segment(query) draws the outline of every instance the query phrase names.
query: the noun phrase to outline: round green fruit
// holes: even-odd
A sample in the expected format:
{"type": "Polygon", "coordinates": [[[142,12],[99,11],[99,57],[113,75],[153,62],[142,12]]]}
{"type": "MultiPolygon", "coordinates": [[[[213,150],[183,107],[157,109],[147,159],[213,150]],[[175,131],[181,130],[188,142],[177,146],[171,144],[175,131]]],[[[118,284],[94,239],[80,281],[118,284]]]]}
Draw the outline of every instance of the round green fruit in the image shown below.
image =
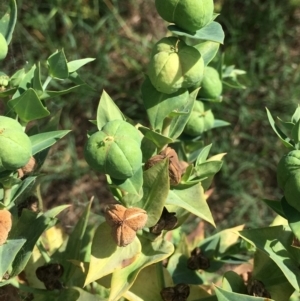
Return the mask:
{"type": "Polygon", "coordinates": [[[280,188],[284,190],[286,183],[289,179],[289,178],[294,176],[298,174],[300,174],[300,151],[298,150],[293,150],[281,158],[281,159],[278,164],[277,169],[277,182],[280,188]]]}
{"type": "Polygon", "coordinates": [[[122,120],[114,120],[109,122],[99,131],[90,136],[85,146],[84,155],[87,162],[93,169],[107,174],[116,179],[124,180],[133,176],[141,166],[142,162],[141,139],[139,132],[134,126],[122,120]]]}
{"type": "Polygon", "coordinates": [[[156,8],[160,16],[165,20],[171,23],[175,23],[179,27],[189,32],[195,32],[205,26],[212,21],[213,17],[214,4],[213,0],[156,0],[155,2],[156,8]]]}
{"type": "Polygon", "coordinates": [[[195,47],[189,46],[182,40],[176,37],[167,37],[160,40],[154,47],[152,54],[148,72],[149,78],[152,84],[159,92],[167,94],[175,93],[177,91],[181,88],[189,88],[193,86],[197,83],[202,80],[204,71],[204,61],[199,51],[195,47]]]}
{"type": "Polygon", "coordinates": [[[278,185],[283,191],[285,197],[288,203],[292,206],[300,210],[300,154],[300,150],[293,150],[286,155],[282,157],[278,164],[277,169],[277,179],[278,185]]]}
{"type": "Polygon", "coordinates": [[[22,127],[16,120],[4,116],[0,116],[0,172],[7,170],[12,171],[25,166],[28,162],[32,155],[32,147],[30,139],[23,131],[22,127]]]}
{"type": "Polygon", "coordinates": [[[205,67],[204,74],[204,76],[201,84],[201,88],[198,93],[198,97],[208,99],[214,99],[219,98],[222,92],[222,82],[220,78],[219,74],[217,70],[211,67],[205,67]]]}
{"type": "Polygon", "coordinates": [[[6,56],[8,52],[8,46],[5,38],[0,32],[0,60],[3,60],[6,56]]]}
{"type": "Polygon", "coordinates": [[[197,100],[195,102],[193,110],[187,123],[184,130],[184,133],[194,137],[202,135],[203,133],[204,132],[212,128],[214,123],[214,116],[211,110],[202,102],[197,100]]]}

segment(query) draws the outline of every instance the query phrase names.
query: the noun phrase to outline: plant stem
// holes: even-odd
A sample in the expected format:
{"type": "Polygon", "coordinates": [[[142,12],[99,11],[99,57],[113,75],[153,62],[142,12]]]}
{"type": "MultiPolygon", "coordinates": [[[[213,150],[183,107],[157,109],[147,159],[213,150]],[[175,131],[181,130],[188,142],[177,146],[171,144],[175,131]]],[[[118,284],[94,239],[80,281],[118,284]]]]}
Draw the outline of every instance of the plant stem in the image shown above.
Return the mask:
{"type": "Polygon", "coordinates": [[[52,260],[51,259],[46,250],[44,246],[40,240],[38,241],[37,241],[36,245],[40,252],[43,258],[46,262],[47,263],[48,263],[52,260]]]}
{"type": "Polygon", "coordinates": [[[50,76],[48,76],[44,83],[42,87],[43,91],[45,91],[48,85],[52,79],[52,77],[50,76]]]}
{"type": "Polygon", "coordinates": [[[4,193],[4,197],[3,202],[6,208],[10,203],[11,197],[11,191],[12,191],[11,187],[3,187],[4,193]]]}

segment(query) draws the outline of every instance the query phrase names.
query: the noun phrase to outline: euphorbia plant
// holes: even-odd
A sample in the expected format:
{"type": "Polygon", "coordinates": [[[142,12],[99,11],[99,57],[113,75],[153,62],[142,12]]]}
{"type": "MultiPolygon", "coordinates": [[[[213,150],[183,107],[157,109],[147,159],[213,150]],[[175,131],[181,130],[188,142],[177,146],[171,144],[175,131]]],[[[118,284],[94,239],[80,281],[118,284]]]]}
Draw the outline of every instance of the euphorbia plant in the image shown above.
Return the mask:
{"type": "MultiPolygon", "coordinates": [[[[55,216],[68,206],[59,206],[43,213],[42,202],[38,189],[39,173],[50,147],[70,131],[57,129],[59,115],[49,111],[45,100],[68,93],[85,85],[76,70],[93,59],[86,59],[68,62],[62,49],[50,55],[47,61],[47,78],[42,82],[40,63],[28,70],[22,69],[11,75],[2,74],[0,95],[5,109],[0,119],[0,172],[1,194],[0,227],[0,268],[1,286],[11,284],[33,295],[35,300],[99,300],[162,301],[235,300],[247,301],[256,300],[288,300],[293,291],[299,290],[299,276],[297,270],[299,259],[298,209],[297,200],[298,190],[299,108],[290,122],[282,122],[293,133],[290,140],[279,131],[269,113],[269,119],[276,133],[292,152],[283,158],[278,167],[278,184],[284,191],[284,198],[279,202],[265,200],[275,211],[287,220],[289,225],[246,230],[241,226],[225,230],[205,238],[193,233],[186,235],[181,228],[191,214],[213,225],[214,221],[206,201],[213,176],[221,169],[223,153],[209,157],[211,144],[205,145],[205,133],[214,128],[229,124],[216,118],[211,110],[212,103],[222,101],[223,84],[240,87],[235,77],[242,72],[232,66],[215,68],[210,65],[224,39],[221,25],[214,21],[213,0],[156,0],[157,11],[166,21],[174,23],[168,27],[172,35],[156,42],[150,57],[148,71],[140,90],[148,119],[144,126],[125,116],[106,92],[102,92],[96,115],[86,139],[84,155],[89,166],[97,172],[106,174],[107,183],[116,202],[106,206],[103,215],[92,214],[90,201],[67,240],[55,226],[58,221],[55,216]],[[248,274],[248,279],[244,279],[234,271],[227,271],[220,280],[220,270],[225,264],[238,265],[248,262],[254,253],[254,266],[248,274]],[[59,91],[47,90],[51,80],[70,80],[74,87],[59,91]],[[30,197],[38,199],[38,210],[24,206],[30,197]],[[48,126],[40,124],[40,119],[52,119],[48,126]],[[50,233],[58,235],[55,243],[50,243],[50,233]],[[30,169],[24,167],[34,156],[30,169]],[[29,121],[37,125],[28,130],[29,121]],[[26,282],[20,280],[21,271],[26,282]]],[[[0,22],[0,60],[5,58],[16,20],[16,2],[11,0],[9,9],[0,22]]]]}

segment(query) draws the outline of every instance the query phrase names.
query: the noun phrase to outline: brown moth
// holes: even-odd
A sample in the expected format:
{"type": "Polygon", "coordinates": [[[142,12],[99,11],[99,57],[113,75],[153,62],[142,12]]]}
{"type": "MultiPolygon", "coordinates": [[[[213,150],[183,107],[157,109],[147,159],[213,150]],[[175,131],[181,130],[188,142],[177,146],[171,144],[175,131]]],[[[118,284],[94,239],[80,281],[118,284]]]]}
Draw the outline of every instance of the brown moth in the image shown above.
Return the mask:
{"type": "Polygon", "coordinates": [[[12,225],[12,220],[11,213],[7,210],[0,210],[0,246],[4,244],[6,242],[8,235],[8,234],[11,229],[12,225]]]}
{"type": "Polygon", "coordinates": [[[127,246],[128,244],[132,243],[136,236],[136,232],[144,227],[147,221],[147,214],[145,210],[138,208],[127,208],[118,204],[108,205],[105,216],[107,222],[112,228],[112,235],[118,246],[123,247],[127,246]]]}

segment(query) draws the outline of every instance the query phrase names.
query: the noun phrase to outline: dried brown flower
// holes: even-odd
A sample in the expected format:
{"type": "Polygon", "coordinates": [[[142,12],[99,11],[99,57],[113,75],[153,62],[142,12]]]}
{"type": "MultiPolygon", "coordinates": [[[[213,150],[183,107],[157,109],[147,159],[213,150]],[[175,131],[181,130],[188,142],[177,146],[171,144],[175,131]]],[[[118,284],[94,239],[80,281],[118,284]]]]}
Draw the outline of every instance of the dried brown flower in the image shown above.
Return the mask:
{"type": "Polygon", "coordinates": [[[145,210],[138,208],[127,208],[121,205],[117,204],[113,204],[108,206],[105,213],[105,217],[107,222],[112,228],[112,235],[118,246],[124,247],[131,243],[134,239],[136,235],[136,231],[142,229],[145,225],[147,221],[147,214],[145,210]]]}
{"type": "Polygon", "coordinates": [[[179,283],[181,284],[178,284],[174,287],[169,287],[162,289],[160,293],[163,300],[166,301],[186,301],[190,293],[190,289],[188,285],[183,283],[179,283]]]}
{"type": "Polygon", "coordinates": [[[154,226],[150,227],[150,231],[151,233],[159,235],[164,230],[173,230],[177,223],[177,217],[174,215],[177,213],[172,212],[168,212],[168,211],[165,206],[164,208],[160,218],[158,221],[154,226]]]}
{"type": "Polygon", "coordinates": [[[191,253],[191,257],[188,259],[187,264],[188,268],[192,270],[196,270],[200,269],[205,270],[209,268],[210,266],[210,261],[206,256],[201,253],[201,249],[198,247],[196,247],[191,253]]]}

